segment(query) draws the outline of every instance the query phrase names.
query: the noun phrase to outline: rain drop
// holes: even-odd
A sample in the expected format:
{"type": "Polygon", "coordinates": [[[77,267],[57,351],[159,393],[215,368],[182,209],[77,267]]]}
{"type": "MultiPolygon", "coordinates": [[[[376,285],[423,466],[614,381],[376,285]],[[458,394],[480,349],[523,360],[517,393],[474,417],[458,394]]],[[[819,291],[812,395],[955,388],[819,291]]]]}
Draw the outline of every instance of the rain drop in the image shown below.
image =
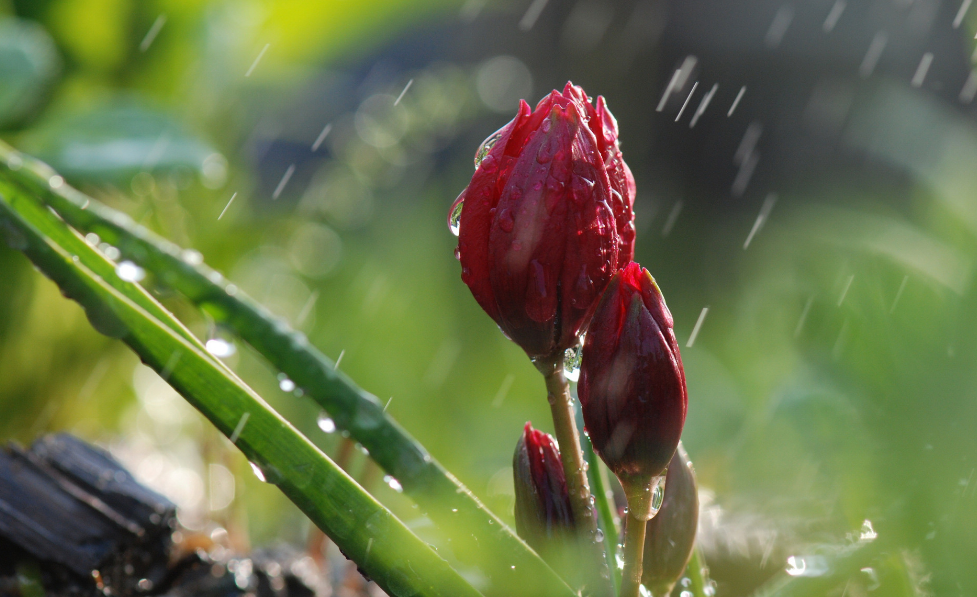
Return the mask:
{"type": "Polygon", "coordinates": [[[256,477],[262,482],[267,482],[266,478],[263,472],[259,466],[252,462],[250,464],[253,471],[256,477]]]}
{"type": "Polygon", "coordinates": [[[218,358],[224,358],[232,356],[236,353],[236,347],[233,343],[221,338],[213,338],[206,341],[205,346],[206,350],[218,358]]]}
{"type": "Polygon", "coordinates": [[[400,483],[397,479],[390,475],[384,475],[383,480],[390,488],[399,493],[403,491],[402,485],[400,483]]]}
{"type": "Polygon", "coordinates": [[[449,229],[454,236],[459,236],[460,232],[460,220],[464,203],[465,190],[461,193],[452,205],[449,211],[448,225],[449,229]]]}
{"type": "Polygon", "coordinates": [[[485,139],[479,147],[475,155],[474,162],[476,170],[480,166],[482,162],[488,155],[491,150],[501,137],[505,127],[503,127],[485,139]]]}
{"type": "Polygon", "coordinates": [[[334,421],[323,411],[318,415],[317,420],[317,425],[323,432],[328,433],[332,433],[336,431],[336,425],[334,421]]]}
{"type": "Polygon", "coordinates": [[[564,356],[564,360],[563,364],[564,370],[564,375],[569,382],[576,382],[579,380],[582,354],[582,347],[583,341],[581,337],[581,341],[574,347],[566,349],[564,356]]]}
{"type": "Polygon", "coordinates": [[[279,385],[280,389],[285,392],[292,392],[296,387],[295,383],[287,377],[283,372],[278,375],[279,385]]]}
{"type": "Polygon", "coordinates": [[[651,503],[651,510],[652,516],[656,515],[660,509],[663,501],[665,484],[665,473],[653,479],[650,489],[653,493],[651,503]]]}
{"type": "Polygon", "coordinates": [[[199,265],[203,263],[203,257],[201,253],[195,250],[191,249],[186,249],[181,252],[181,259],[186,263],[190,265],[195,266],[199,265]]]}
{"type": "Polygon", "coordinates": [[[693,597],[693,593],[689,591],[683,591],[680,593],[680,597],[693,597]]]}
{"type": "Polygon", "coordinates": [[[595,541],[600,542],[604,541],[604,534],[602,530],[598,528],[595,534],[595,541]]]}
{"type": "Polygon", "coordinates": [[[127,260],[120,263],[116,266],[116,273],[121,280],[129,282],[138,282],[145,278],[145,272],[143,269],[132,262],[127,260]]]}

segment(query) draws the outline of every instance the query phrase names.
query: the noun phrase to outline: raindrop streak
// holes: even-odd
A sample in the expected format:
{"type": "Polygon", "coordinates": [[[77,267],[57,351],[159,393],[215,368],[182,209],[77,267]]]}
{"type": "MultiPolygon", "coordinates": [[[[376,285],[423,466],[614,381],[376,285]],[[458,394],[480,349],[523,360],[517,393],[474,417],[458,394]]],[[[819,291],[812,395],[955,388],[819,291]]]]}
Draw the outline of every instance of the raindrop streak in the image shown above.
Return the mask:
{"type": "Polygon", "coordinates": [[[242,416],[234,430],[229,438],[232,444],[235,444],[240,435],[244,428],[250,416],[250,412],[245,412],[242,416]]]}
{"type": "Polygon", "coordinates": [[[266,43],[258,55],[255,59],[253,63],[246,73],[244,77],[250,77],[250,76],[270,46],[270,43],[266,43]]]}
{"type": "Polygon", "coordinates": [[[905,275],[902,281],[894,299],[892,306],[890,309],[890,314],[894,313],[894,311],[900,299],[907,284],[909,277],[908,275],[905,275]]]}
{"type": "Polygon", "coordinates": [[[691,99],[695,92],[699,82],[695,82],[690,92],[682,106],[674,121],[678,122],[682,116],[691,99]]]}
{"type": "Polygon", "coordinates": [[[709,308],[708,306],[703,308],[695,324],[692,332],[686,345],[687,349],[688,348],[692,347],[707,314],[708,314],[709,308]]]}
{"type": "Polygon", "coordinates": [[[920,88],[923,84],[934,57],[933,53],[927,51],[923,56],[917,68],[911,81],[912,88],[920,88]]]}
{"type": "Polygon", "coordinates": [[[801,332],[809,312],[814,300],[813,294],[807,301],[802,311],[797,324],[795,328],[794,334],[794,338],[797,338],[801,332]]]}
{"type": "Polygon", "coordinates": [[[679,199],[676,203],[670,213],[666,221],[662,231],[662,236],[667,237],[671,231],[683,207],[683,201],[679,199]]]}
{"type": "Polygon", "coordinates": [[[297,328],[303,324],[311,313],[316,302],[319,296],[319,290],[317,289],[311,293],[308,299],[297,316],[295,324],[297,328]]]}
{"type": "Polygon", "coordinates": [[[413,83],[414,79],[410,79],[404,88],[395,101],[393,105],[397,106],[406,93],[413,83]]]}
{"type": "Polygon", "coordinates": [[[236,353],[236,346],[232,343],[220,338],[214,338],[207,340],[205,347],[211,354],[219,358],[224,358],[232,356],[236,353]]]}
{"type": "Polygon", "coordinates": [[[684,88],[688,78],[697,63],[697,57],[690,55],[683,60],[682,65],[675,71],[656,108],[656,112],[661,112],[664,108],[671,94],[676,91],[684,88]]]}
{"type": "Polygon", "coordinates": [[[145,278],[145,272],[143,269],[132,262],[127,260],[122,262],[117,265],[115,271],[119,278],[127,282],[138,282],[145,278]]]}
{"type": "Polygon", "coordinates": [[[741,100],[744,95],[746,90],[746,86],[742,86],[730,108],[727,113],[727,117],[731,117],[733,113],[738,106],[741,100]]]}
{"type": "Polygon", "coordinates": [[[699,105],[690,122],[690,128],[694,128],[699,119],[707,108],[718,89],[718,83],[713,85],[709,92],[704,96],[699,105]]]}
{"type": "Polygon", "coordinates": [[[959,101],[962,103],[968,104],[972,102],[977,94],[977,78],[972,70],[959,94],[959,101]]]}
{"type": "Polygon", "coordinates": [[[502,403],[510,389],[515,379],[515,375],[510,373],[504,379],[498,391],[492,401],[491,405],[497,409],[502,403]]]}
{"type": "Polygon", "coordinates": [[[571,382],[576,382],[579,380],[582,357],[582,349],[583,339],[581,338],[580,342],[574,347],[566,349],[563,364],[564,375],[567,380],[571,382]]]}
{"type": "Polygon", "coordinates": [[[161,14],[157,18],[139,45],[140,52],[145,52],[151,45],[166,22],[167,18],[165,14],[161,14]]]}
{"type": "Polygon", "coordinates": [[[294,173],[295,169],[295,164],[291,164],[286,171],[283,176],[281,180],[275,190],[272,197],[273,200],[277,200],[287,184],[294,173]]]}
{"type": "Polygon", "coordinates": [[[887,43],[887,33],[880,31],[875,35],[861,64],[859,70],[860,76],[864,78],[870,76],[874,70],[884,50],[887,43]]]}
{"type": "Polygon", "coordinates": [[[840,307],[842,304],[853,282],[854,274],[851,274],[848,278],[845,285],[843,290],[837,302],[837,306],[840,307]]]}
{"type": "Polygon", "coordinates": [[[336,425],[334,421],[323,411],[318,415],[317,420],[317,426],[324,432],[330,434],[336,432],[336,425]]]}
{"type": "Polygon", "coordinates": [[[316,152],[330,132],[332,128],[332,123],[328,123],[323,129],[320,133],[311,147],[311,151],[316,152]]]}
{"type": "Polygon", "coordinates": [[[386,412],[387,409],[392,401],[392,397],[393,399],[392,395],[388,400],[383,409],[382,408],[382,412],[386,412]]]}
{"type": "Polygon", "coordinates": [[[779,8],[765,36],[765,43],[767,47],[773,49],[779,46],[794,16],[794,9],[789,5],[785,4],[779,8]]]}
{"type": "Polygon", "coordinates": [[[340,353],[335,362],[334,366],[334,370],[338,370],[338,368],[343,358],[345,353],[345,349],[342,349],[340,353]]]}
{"type": "Polygon", "coordinates": [[[763,227],[773,207],[777,200],[777,195],[774,193],[769,193],[765,199],[757,219],[754,224],[744,244],[743,249],[746,250],[749,246],[756,233],[763,227]]]}
{"type": "Polygon", "coordinates": [[[403,489],[401,485],[397,479],[389,475],[385,475],[383,478],[384,483],[386,483],[390,488],[399,493],[403,491],[403,489]]]}
{"type": "Polygon", "coordinates": [[[963,1],[953,21],[952,26],[953,29],[957,29],[961,25],[962,21],[970,7],[972,0],[963,0],[963,1]]]}
{"type": "Polygon", "coordinates": [[[254,463],[250,462],[251,467],[256,477],[262,482],[267,482],[266,478],[260,467],[254,463]]]}
{"type": "Polygon", "coordinates": [[[236,197],[238,192],[234,192],[236,193],[233,193],[229,201],[218,217],[218,221],[221,219],[236,197]]]}
{"type": "MultiPolygon", "coordinates": [[[[831,33],[835,27],[846,7],[846,3],[845,0],[836,0],[825,20],[823,24],[823,31],[826,33],[831,33]]],[[[964,1],[968,2],[971,0],[966,0],[964,1]]]]}
{"type": "Polygon", "coordinates": [[[523,31],[529,31],[534,25],[541,13],[545,8],[549,0],[534,0],[518,24],[519,29],[523,31]]]}

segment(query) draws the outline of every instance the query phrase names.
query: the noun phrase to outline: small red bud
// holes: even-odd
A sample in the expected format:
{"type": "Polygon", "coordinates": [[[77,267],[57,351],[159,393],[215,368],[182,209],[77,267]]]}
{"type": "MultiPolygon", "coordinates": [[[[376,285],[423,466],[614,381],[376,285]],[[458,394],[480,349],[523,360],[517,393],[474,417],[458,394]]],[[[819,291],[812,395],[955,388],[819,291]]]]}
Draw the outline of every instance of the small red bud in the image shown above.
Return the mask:
{"type": "Polygon", "coordinates": [[[523,101],[515,118],[483,144],[476,155],[476,172],[449,212],[449,225],[458,235],[462,277],[481,307],[495,320],[506,336],[521,346],[531,358],[551,358],[576,345],[610,276],[632,259],[634,238],[633,205],[636,185],[619,149],[617,124],[601,97],[594,106],[581,88],[568,83],[562,93],[555,90],[539,102],[534,111],[523,101]]]}
{"type": "Polygon", "coordinates": [[[680,443],[668,467],[662,505],[656,516],[647,522],[644,554],[642,583],[651,590],[653,595],[668,595],[684,571],[691,557],[697,530],[699,507],[696,478],[691,461],[680,443]]]}
{"type": "Polygon", "coordinates": [[[647,481],[663,472],[676,450],[685,420],[687,404],[686,384],[678,345],[673,330],[673,320],[659,289],[649,272],[633,261],[617,274],[604,292],[590,324],[583,350],[578,393],[585,425],[595,450],[627,488],[631,484],[645,484],[639,490],[647,487],[647,481]]]}
{"type": "Polygon", "coordinates": [[[558,541],[575,527],[562,463],[556,442],[550,435],[532,428],[531,424],[527,422],[517,444],[513,460],[516,529],[519,536],[538,552],[543,553],[549,548],[552,541],[558,541]]]}

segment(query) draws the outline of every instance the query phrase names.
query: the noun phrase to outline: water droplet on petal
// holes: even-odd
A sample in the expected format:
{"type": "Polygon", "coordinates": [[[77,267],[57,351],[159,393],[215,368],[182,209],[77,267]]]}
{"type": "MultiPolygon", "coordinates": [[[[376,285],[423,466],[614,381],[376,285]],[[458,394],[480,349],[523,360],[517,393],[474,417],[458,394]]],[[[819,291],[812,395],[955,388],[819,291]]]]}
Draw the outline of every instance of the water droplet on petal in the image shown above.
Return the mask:
{"type": "Polygon", "coordinates": [[[336,426],[335,422],[331,419],[325,411],[323,411],[318,415],[317,420],[317,425],[323,432],[328,433],[332,433],[336,431],[336,426]]]}
{"type": "Polygon", "coordinates": [[[115,271],[119,278],[128,282],[138,282],[145,278],[145,271],[140,267],[130,261],[126,260],[118,264],[115,271]]]}
{"type": "Polygon", "coordinates": [[[506,127],[502,127],[484,140],[478,149],[475,155],[474,162],[476,169],[480,166],[491,150],[501,137],[505,128],[506,127]]]}
{"type": "Polygon", "coordinates": [[[459,236],[460,232],[460,220],[464,203],[464,198],[467,188],[456,198],[449,211],[448,222],[449,229],[454,236],[459,236]]]}
{"type": "Polygon", "coordinates": [[[514,217],[510,209],[503,209],[498,218],[499,227],[506,233],[511,233],[514,228],[514,217]]]}

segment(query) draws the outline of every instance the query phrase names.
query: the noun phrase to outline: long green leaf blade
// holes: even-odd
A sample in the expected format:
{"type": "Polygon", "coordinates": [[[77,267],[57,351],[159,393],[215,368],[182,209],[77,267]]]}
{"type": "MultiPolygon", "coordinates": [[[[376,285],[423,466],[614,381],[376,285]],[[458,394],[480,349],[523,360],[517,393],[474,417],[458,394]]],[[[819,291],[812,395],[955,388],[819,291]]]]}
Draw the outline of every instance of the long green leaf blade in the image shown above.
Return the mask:
{"type": "MultiPolygon", "coordinates": [[[[233,437],[235,445],[304,512],[337,543],[339,547],[391,595],[476,596],[480,594],[430,548],[245,385],[214,365],[206,353],[142,309],[138,304],[73,258],[57,241],[66,242],[73,233],[47,210],[30,210],[30,203],[20,202],[17,208],[0,196],[0,231],[11,246],[20,250],[68,296],[83,306],[94,327],[111,336],[120,338],[228,437],[233,437]],[[52,233],[48,237],[40,232],[41,226],[52,233]]],[[[83,252],[92,252],[88,246],[77,248],[83,252]]]]}
{"type": "Polygon", "coordinates": [[[133,222],[131,218],[101,204],[74,189],[46,165],[0,142],[0,177],[29,188],[73,226],[85,232],[93,232],[117,248],[127,258],[154,272],[163,283],[177,290],[245,340],[331,414],[336,424],[367,448],[373,461],[401,483],[405,494],[412,498],[449,536],[458,559],[478,563],[488,575],[485,595],[504,597],[522,595],[571,597],[574,593],[552,569],[386,413],[377,398],[357,385],[301,335],[224,279],[221,274],[205,265],[184,261],[179,247],[133,222]]]}

